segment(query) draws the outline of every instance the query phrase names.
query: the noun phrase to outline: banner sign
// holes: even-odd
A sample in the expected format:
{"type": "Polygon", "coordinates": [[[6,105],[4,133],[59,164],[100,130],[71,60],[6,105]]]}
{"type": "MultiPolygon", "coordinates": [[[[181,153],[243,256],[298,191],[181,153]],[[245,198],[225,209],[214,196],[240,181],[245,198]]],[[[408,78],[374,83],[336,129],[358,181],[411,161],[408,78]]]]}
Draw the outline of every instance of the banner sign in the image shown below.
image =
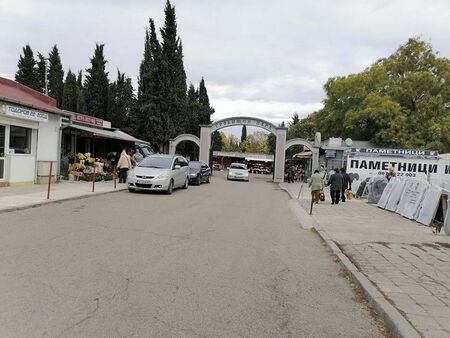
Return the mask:
{"type": "Polygon", "coordinates": [[[421,150],[394,149],[374,148],[353,148],[350,150],[346,151],[347,154],[353,156],[369,156],[392,157],[415,158],[420,158],[437,159],[439,154],[437,151],[421,150]]]}
{"type": "Polygon", "coordinates": [[[4,111],[6,115],[17,118],[30,120],[40,122],[48,122],[48,114],[46,113],[27,109],[15,106],[11,106],[7,105],[5,106],[4,107],[4,111]]]}
{"type": "Polygon", "coordinates": [[[101,119],[86,115],[82,114],[75,113],[73,119],[74,121],[86,124],[103,127],[105,121],[101,119]]]}
{"type": "Polygon", "coordinates": [[[359,156],[355,157],[347,157],[347,172],[357,174],[361,177],[374,176],[385,176],[388,172],[389,168],[393,167],[397,176],[402,177],[427,178],[428,175],[433,178],[450,180],[450,162],[446,161],[433,160],[429,159],[415,159],[398,157],[394,158],[378,157],[368,157],[359,156]]]}

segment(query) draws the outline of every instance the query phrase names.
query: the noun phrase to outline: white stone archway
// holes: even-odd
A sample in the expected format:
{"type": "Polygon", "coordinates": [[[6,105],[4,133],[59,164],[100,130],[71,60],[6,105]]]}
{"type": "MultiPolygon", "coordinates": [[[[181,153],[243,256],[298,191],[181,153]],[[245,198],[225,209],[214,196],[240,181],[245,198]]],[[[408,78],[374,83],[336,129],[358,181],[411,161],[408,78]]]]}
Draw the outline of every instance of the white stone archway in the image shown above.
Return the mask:
{"type": "Polygon", "coordinates": [[[175,155],[176,151],[176,148],[178,144],[184,141],[190,141],[194,143],[198,146],[200,147],[200,140],[196,135],[188,134],[181,134],[176,137],[176,138],[169,140],[169,154],[174,155],[175,155]]]}
{"type": "Polygon", "coordinates": [[[232,117],[216,121],[209,125],[200,125],[200,160],[209,163],[210,157],[211,135],[214,132],[226,127],[233,126],[243,125],[263,128],[264,129],[276,135],[275,163],[274,164],[274,182],[284,182],[285,151],[287,128],[285,127],[278,127],[267,121],[259,118],[242,116],[239,117],[232,117]]]}
{"type": "Polygon", "coordinates": [[[319,169],[319,146],[316,144],[314,144],[309,141],[305,139],[297,138],[293,139],[291,139],[287,141],[285,147],[285,151],[286,151],[291,147],[297,145],[301,145],[308,148],[312,153],[312,169],[313,171],[317,169],[319,169]]]}

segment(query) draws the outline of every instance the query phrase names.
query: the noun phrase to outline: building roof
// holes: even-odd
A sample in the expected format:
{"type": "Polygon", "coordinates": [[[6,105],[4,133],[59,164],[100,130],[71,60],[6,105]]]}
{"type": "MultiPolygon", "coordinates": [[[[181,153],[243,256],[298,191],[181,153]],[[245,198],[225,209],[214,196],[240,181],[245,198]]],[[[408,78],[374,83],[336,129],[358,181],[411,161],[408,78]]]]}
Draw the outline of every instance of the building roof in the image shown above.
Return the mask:
{"type": "Polygon", "coordinates": [[[92,127],[82,125],[74,124],[68,124],[67,127],[90,133],[95,137],[103,138],[114,139],[130,142],[134,142],[146,144],[148,145],[149,143],[145,141],[136,138],[118,129],[108,129],[92,127]]]}
{"type": "Polygon", "coordinates": [[[0,77],[0,101],[4,101],[10,103],[28,107],[29,108],[40,110],[61,115],[70,115],[56,106],[56,100],[46,95],[10,79],[0,77]]]}

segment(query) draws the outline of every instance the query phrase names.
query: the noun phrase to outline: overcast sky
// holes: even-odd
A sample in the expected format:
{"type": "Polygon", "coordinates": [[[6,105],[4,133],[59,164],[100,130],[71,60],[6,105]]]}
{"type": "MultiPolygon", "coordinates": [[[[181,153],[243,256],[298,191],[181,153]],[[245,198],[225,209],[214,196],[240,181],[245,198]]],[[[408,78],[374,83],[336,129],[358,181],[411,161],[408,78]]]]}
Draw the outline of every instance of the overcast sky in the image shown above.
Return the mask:
{"type": "MultiPolygon", "coordinates": [[[[284,120],[288,121],[295,111],[302,116],[321,108],[324,96],[323,85],[329,77],[361,71],[376,60],[393,52],[410,37],[419,36],[430,43],[442,56],[450,57],[450,0],[374,0],[370,1],[360,0],[310,0],[173,0],[176,10],[179,34],[183,42],[185,67],[189,82],[196,84],[204,77],[212,104],[216,110],[213,119],[239,115],[257,116],[278,123],[284,120]]],[[[65,70],[70,67],[73,71],[87,68],[96,43],[104,43],[110,80],[115,80],[117,68],[136,81],[139,64],[142,58],[145,28],[148,24],[148,18],[153,17],[158,28],[163,24],[165,0],[0,0],[0,76],[13,79],[22,47],[29,42],[34,52],[48,53],[54,43],[58,45],[65,70]]]]}

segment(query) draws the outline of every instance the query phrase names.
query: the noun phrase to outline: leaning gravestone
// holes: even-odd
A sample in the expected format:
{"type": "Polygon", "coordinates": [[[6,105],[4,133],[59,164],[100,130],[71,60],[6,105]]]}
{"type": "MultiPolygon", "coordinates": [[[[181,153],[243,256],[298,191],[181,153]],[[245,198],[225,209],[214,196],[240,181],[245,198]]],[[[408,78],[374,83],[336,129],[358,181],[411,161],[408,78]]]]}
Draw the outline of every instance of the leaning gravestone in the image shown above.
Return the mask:
{"type": "Polygon", "coordinates": [[[398,205],[401,198],[406,185],[406,181],[401,179],[396,179],[393,186],[387,202],[386,205],[386,210],[392,211],[396,211],[398,205]]]}
{"type": "Polygon", "coordinates": [[[427,190],[429,185],[426,181],[418,180],[409,180],[406,185],[405,190],[397,208],[396,212],[407,218],[411,219],[415,219],[418,209],[419,209],[423,199],[423,197],[427,190]]]}
{"type": "Polygon", "coordinates": [[[392,178],[388,183],[383,191],[383,192],[377,204],[378,207],[385,209],[391,193],[397,179],[396,178],[392,178]]]}
{"type": "Polygon", "coordinates": [[[431,185],[424,195],[423,201],[417,219],[418,222],[428,226],[432,223],[434,219],[440,203],[441,201],[442,189],[437,186],[431,185]]]}
{"type": "Polygon", "coordinates": [[[368,199],[368,203],[374,204],[378,203],[388,182],[387,178],[383,177],[374,177],[372,181],[370,182],[369,187],[368,199]]]}

